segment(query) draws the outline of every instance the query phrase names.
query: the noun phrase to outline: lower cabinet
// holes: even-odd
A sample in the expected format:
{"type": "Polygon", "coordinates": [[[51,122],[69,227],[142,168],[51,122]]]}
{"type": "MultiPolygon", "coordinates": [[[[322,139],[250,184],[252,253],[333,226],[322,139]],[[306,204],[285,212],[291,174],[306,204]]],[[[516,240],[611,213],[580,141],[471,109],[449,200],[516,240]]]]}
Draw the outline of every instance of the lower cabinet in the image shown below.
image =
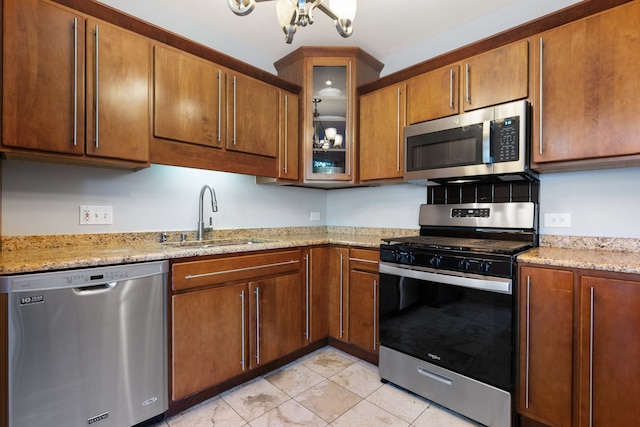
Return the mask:
{"type": "Polygon", "coordinates": [[[378,273],[379,251],[367,249],[334,247],[331,251],[330,260],[330,310],[329,315],[330,337],[355,348],[359,356],[363,351],[370,356],[369,360],[377,360],[378,348],[378,273]]]}
{"type": "Polygon", "coordinates": [[[205,390],[300,349],[303,343],[302,301],[303,289],[301,250],[293,250],[182,262],[172,264],[171,329],[171,398],[174,402],[205,390]]]}
{"type": "Polygon", "coordinates": [[[549,426],[571,426],[586,427],[635,425],[640,417],[640,408],[637,404],[637,398],[640,394],[640,363],[640,281],[628,274],[618,274],[589,270],[559,269],[530,265],[520,268],[520,367],[518,397],[518,412],[527,418],[549,426]]]}
{"type": "Polygon", "coordinates": [[[305,288],[303,292],[304,331],[304,338],[305,344],[310,344],[327,338],[329,329],[329,256],[330,250],[328,246],[306,248],[303,250],[303,257],[305,264],[305,288]]]}

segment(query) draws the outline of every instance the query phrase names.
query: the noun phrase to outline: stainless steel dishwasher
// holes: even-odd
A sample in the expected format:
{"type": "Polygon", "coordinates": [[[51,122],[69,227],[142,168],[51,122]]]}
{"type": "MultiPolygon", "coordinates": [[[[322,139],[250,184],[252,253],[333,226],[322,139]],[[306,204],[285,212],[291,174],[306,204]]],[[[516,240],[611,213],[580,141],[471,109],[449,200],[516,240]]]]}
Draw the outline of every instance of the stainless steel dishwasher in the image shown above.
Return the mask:
{"type": "Polygon", "coordinates": [[[57,426],[84,426],[115,427],[132,426],[160,415],[168,409],[166,307],[167,261],[0,277],[0,293],[8,293],[7,316],[8,334],[8,427],[57,426]]]}

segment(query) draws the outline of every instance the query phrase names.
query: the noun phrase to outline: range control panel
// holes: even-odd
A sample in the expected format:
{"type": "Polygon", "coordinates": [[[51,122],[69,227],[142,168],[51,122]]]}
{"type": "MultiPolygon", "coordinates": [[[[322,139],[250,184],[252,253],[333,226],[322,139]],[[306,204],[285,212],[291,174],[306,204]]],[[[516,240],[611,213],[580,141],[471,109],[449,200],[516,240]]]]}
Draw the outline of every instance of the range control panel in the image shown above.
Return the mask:
{"type": "Polygon", "coordinates": [[[490,217],[490,208],[463,209],[455,208],[451,210],[451,216],[454,218],[486,218],[490,217]]]}

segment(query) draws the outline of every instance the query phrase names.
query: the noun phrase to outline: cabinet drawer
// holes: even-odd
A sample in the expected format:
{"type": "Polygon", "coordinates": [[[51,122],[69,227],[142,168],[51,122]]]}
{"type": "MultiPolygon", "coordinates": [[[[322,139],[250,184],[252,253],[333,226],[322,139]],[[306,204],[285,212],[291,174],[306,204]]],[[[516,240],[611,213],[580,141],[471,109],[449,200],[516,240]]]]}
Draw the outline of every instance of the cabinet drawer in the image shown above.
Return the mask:
{"type": "Polygon", "coordinates": [[[360,270],[374,272],[378,273],[379,251],[377,250],[359,249],[353,248],[350,251],[349,259],[349,263],[350,269],[355,270],[360,270]]]}
{"type": "Polygon", "coordinates": [[[175,291],[210,285],[242,280],[248,281],[256,278],[300,269],[300,264],[301,255],[300,250],[293,250],[273,253],[246,255],[180,263],[174,264],[172,270],[172,287],[175,291]]]}

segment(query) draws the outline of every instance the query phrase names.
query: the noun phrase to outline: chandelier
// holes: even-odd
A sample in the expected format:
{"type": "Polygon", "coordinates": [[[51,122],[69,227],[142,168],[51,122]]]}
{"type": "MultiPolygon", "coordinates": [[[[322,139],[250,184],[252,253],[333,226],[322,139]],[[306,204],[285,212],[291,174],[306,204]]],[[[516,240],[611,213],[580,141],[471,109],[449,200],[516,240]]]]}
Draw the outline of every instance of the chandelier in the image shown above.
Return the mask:
{"type": "MultiPolygon", "coordinates": [[[[278,21],[284,32],[286,37],[286,43],[290,44],[298,27],[303,27],[314,23],[313,11],[317,8],[333,19],[339,34],[343,37],[349,37],[352,33],[352,23],[355,16],[356,8],[356,0],[276,0],[276,9],[278,21]]],[[[242,16],[247,15],[254,9],[257,2],[272,1],[274,0],[227,0],[229,8],[237,15],[242,16]]]]}

